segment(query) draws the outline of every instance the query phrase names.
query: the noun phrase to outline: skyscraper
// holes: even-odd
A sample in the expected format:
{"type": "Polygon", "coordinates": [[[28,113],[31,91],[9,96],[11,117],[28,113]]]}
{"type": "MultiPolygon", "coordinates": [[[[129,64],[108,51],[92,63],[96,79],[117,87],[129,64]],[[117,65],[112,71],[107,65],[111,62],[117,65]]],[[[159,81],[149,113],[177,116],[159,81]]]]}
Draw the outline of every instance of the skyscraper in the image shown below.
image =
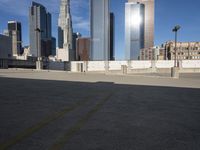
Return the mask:
{"type": "Polygon", "coordinates": [[[77,39],[81,37],[82,36],[78,31],[77,33],[73,33],[73,37],[72,46],[73,57],[74,56],[73,60],[76,60],[76,47],[77,39]]]}
{"type": "MultiPolygon", "coordinates": [[[[0,47],[0,58],[3,59],[1,58],[6,59],[11,56],[12,56],[12,38],[9,36],[0,34],[0,44],[1,42],[0,47]]],[[[0,67],[1,69],[1,65],[0,63],[0,67]]]]}
{"type": "Polygon", "coordinates": [[[30,39],[30,48],[31,54],[35,57],[47,57],[50,55],[52,47],[51,35],[51,14],[45,10],[47,9],[42,5],[38,3],[34,2],[32,2],[32,6],[30,7],[29,16],[29,21],[30,39]]]}
{"type": "Polygon", "coordinates": [[[110,13],[110,60],[115,60],[114,54],[115,52],[115,18],[114,13],[110,13]]]}
{"type": "Polygon", "coordinates": [[[8,24],[8,33],[9,35],[12,39],[12,55],[18,55],[22,54],[22,32],[21,23],[16,21],[9,21],[8,24]]]}
{"type": "Polygon", "coordinates": [[[110,19],[109,4],[109,0],[90,0],[90,14],[91,38],[91,43],[90,60],[96,61],[109,60],[110,56],[110,27],[109,22],[110,24],[109,17],[110,19]]]}
{"type": "Polygon", "coordinates": [[[138,60],[140,55],[140,49],[143,49],[144,47],[144,30],[145,32],[144,25],[144,18],[145,8],[144,4],[131,2],[132,3],[128,2],[130,3],[126,3],[125,10],[125,56],[126,60],[138,60]]]}
{"type": "Polygon", "coordinates": [[[137,2],[141,3],[145,5],[145,39],[144,43],[145,41],[144,46],[146,48],[153,47],[154,45],[154,19],[155,17],[154,10],[155,12],[154,7],[154,0],[128,0],[128,2],[137,2]]]}
{"type": "MultiPolygon", "coordinates": [[[[72,46],[73,46],[72,42],[73,36],[72,21],[70,9],[70,0],[61,0],[60,7],[60,12],[58,22],[58,45],[59,49],[64,49],[67,60],[64,61],[69,61],[74,60],[75,57],[73,51],[72,46]]],[[[58,51],[59,53],[59,50],[58,51]]]]}

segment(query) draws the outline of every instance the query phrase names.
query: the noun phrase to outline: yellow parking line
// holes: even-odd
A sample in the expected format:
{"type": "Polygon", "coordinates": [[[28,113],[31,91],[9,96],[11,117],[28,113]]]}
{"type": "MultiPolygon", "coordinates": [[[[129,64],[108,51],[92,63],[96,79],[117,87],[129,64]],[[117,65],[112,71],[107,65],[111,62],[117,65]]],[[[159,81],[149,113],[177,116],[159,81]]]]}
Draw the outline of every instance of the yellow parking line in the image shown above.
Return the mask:
{"type": "Polygon", "coordinates": [[[111,98],[112,94],[109,94],[106,98],[101,101],[96,105],[95,105],[93,109],[92,109],[82,118],[72,127],[68,130],[68,132],[61,137],[55,144],[53,144],[49,150],[59,150],[63,148],[68,140],[78,131],[83,127],[86,122],[99,110],[100,110],[101,107],[111,98]]]}
{"type": "Polygon", "coordinates": [[[60,118],[61,118],[68,113],[83,105],[89,101],[90,100],[88,96],[86,99],[87,100],[80,101],[75,104],[75,105],[70,108],[66,108],[61,111],[54,114],[44,119],[38,123],[29,128],[26,129],[11,139],[1,144],[0,145],[0,150],[7,150],[7,149],[21,141],[30,136],[34,133],[43,128],[52,122],[60,118]]]}

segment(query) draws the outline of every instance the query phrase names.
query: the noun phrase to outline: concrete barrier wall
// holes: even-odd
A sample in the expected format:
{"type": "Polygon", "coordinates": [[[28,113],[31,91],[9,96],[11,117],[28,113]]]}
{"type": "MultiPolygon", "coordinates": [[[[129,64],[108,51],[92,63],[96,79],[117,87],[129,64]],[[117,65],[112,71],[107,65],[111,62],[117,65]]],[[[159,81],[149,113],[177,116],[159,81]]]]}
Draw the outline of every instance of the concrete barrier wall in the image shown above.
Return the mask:
{"type": "Polygon", "coordinates": [[[172,60],[173,61],[168,61],[158,60],[160,61],[156,61],[156,68],[170,68],[174,67],[174,61],[172,60]]]}
{"type": "Polygon", "coordinates": [[[147,69],[152,67],[151,61],[131,61],[130,63],[131,65],[130,66],[131,68],[129,69],[147,69]]]}
{"type": "Polygon", "coordinates": [[[84,62],[82,61],[75,61],[77,62],[74,61],[72,62],[71,63],[71,72],[78,72],[78,68],[79,70],[78,65],[78,64],[82,64],[80,63],[84,64],[84,62]]]}
{"type": "Polygon", "coordinates": [[[182,68],[200,68],[200,60],[183,60],[182,63],[182,68]]]}
{"type": "MultiPolygon", "coordinates": [[[[108,61],[110,62],[102,61],[95,61],[81,62],[77,62],[75,61],[71,62],[71,71],[74,72],[78,72],[77,68],[77,64],[80,63],[81,63],[83,64],[83,68],[85,68],[85,71],[91,71],[89,72],[95,71],[93,72],[97,71],[101,72],[106,70],[106,66],[109,70],[110,71],[117,71],[121,70],[121,66],[124,65],[126,65],[129,69],[134,70],[141,70],[153,68],[162,69],[169,69],[173,67],[174,65],[174,61],[165,61],[159,60],[161,61],[108,61]]],[[[200,70],[200,60],[185,60],[183,61],[179,61],[179,64],[181,68],[191,69],[195,69],[199,68],[200,70]]]]}
{"type": "Polygon", "coordinates": [[[109,70],[113,71],[116,70],[121,70],[121,66],[124,65],[128,66],[128,62],[126,61],[109,61],[109,70]]]}
{"type": "Polygon", "coordinates": [[[87,71],[105,71],[106,62],[102,61],[89,61],[87,67],[87,71]]]}

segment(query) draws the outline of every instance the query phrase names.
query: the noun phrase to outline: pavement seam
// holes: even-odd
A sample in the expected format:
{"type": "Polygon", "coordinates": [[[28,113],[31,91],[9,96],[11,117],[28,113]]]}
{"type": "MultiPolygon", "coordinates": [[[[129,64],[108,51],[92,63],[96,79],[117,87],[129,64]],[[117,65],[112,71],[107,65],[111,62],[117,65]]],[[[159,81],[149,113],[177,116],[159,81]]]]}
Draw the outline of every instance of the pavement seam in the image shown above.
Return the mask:
{"type": "Polygon", "coordinates": [[[88,121],[95,113],[99,111],[104,104],[111,98],[113,94],[112,93],[110,94],[103,99],[103,100],[98,103],[84,116],[73,126],[60,138],[48,149],[51,150],[61,150],[65,145],[70,138],[74,136],[74,134],[80,130],[88,121]]]}
{"type": "Polygon", "coordinates": [[[91,100],[88,96],[85,100],[77,102],[75,105],[69,108],[66,108],[59,112],[57,112],[54,114],[42,120],[38,123],[29,128],[26,129],[9,140],[5,142],[0,144],[0,150],[6,150],[18,143],[34,134],[36,132],[53,122],[63,117],[70,112],[71,112],[85,104],[89,101],[91,100]]]}

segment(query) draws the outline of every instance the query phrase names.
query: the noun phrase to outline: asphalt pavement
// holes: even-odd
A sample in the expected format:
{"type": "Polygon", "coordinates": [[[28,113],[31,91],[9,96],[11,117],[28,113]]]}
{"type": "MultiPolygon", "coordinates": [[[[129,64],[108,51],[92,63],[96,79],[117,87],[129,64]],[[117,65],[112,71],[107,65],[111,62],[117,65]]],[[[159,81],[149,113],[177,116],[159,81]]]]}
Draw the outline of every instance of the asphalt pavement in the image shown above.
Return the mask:
{"type": "Polygon", "coordinates": [[[91,75],[73,74],[68,74],[60,72],[43,72],[15,71],[13,72],[1,71],[0,77],[0,150],[103,150],[200,150],[200,103],[199,74],[191,75],[182,75],[180,80],[165,78],[142,77],[136,76],[110,76],[90,74],[91,75]]]}

